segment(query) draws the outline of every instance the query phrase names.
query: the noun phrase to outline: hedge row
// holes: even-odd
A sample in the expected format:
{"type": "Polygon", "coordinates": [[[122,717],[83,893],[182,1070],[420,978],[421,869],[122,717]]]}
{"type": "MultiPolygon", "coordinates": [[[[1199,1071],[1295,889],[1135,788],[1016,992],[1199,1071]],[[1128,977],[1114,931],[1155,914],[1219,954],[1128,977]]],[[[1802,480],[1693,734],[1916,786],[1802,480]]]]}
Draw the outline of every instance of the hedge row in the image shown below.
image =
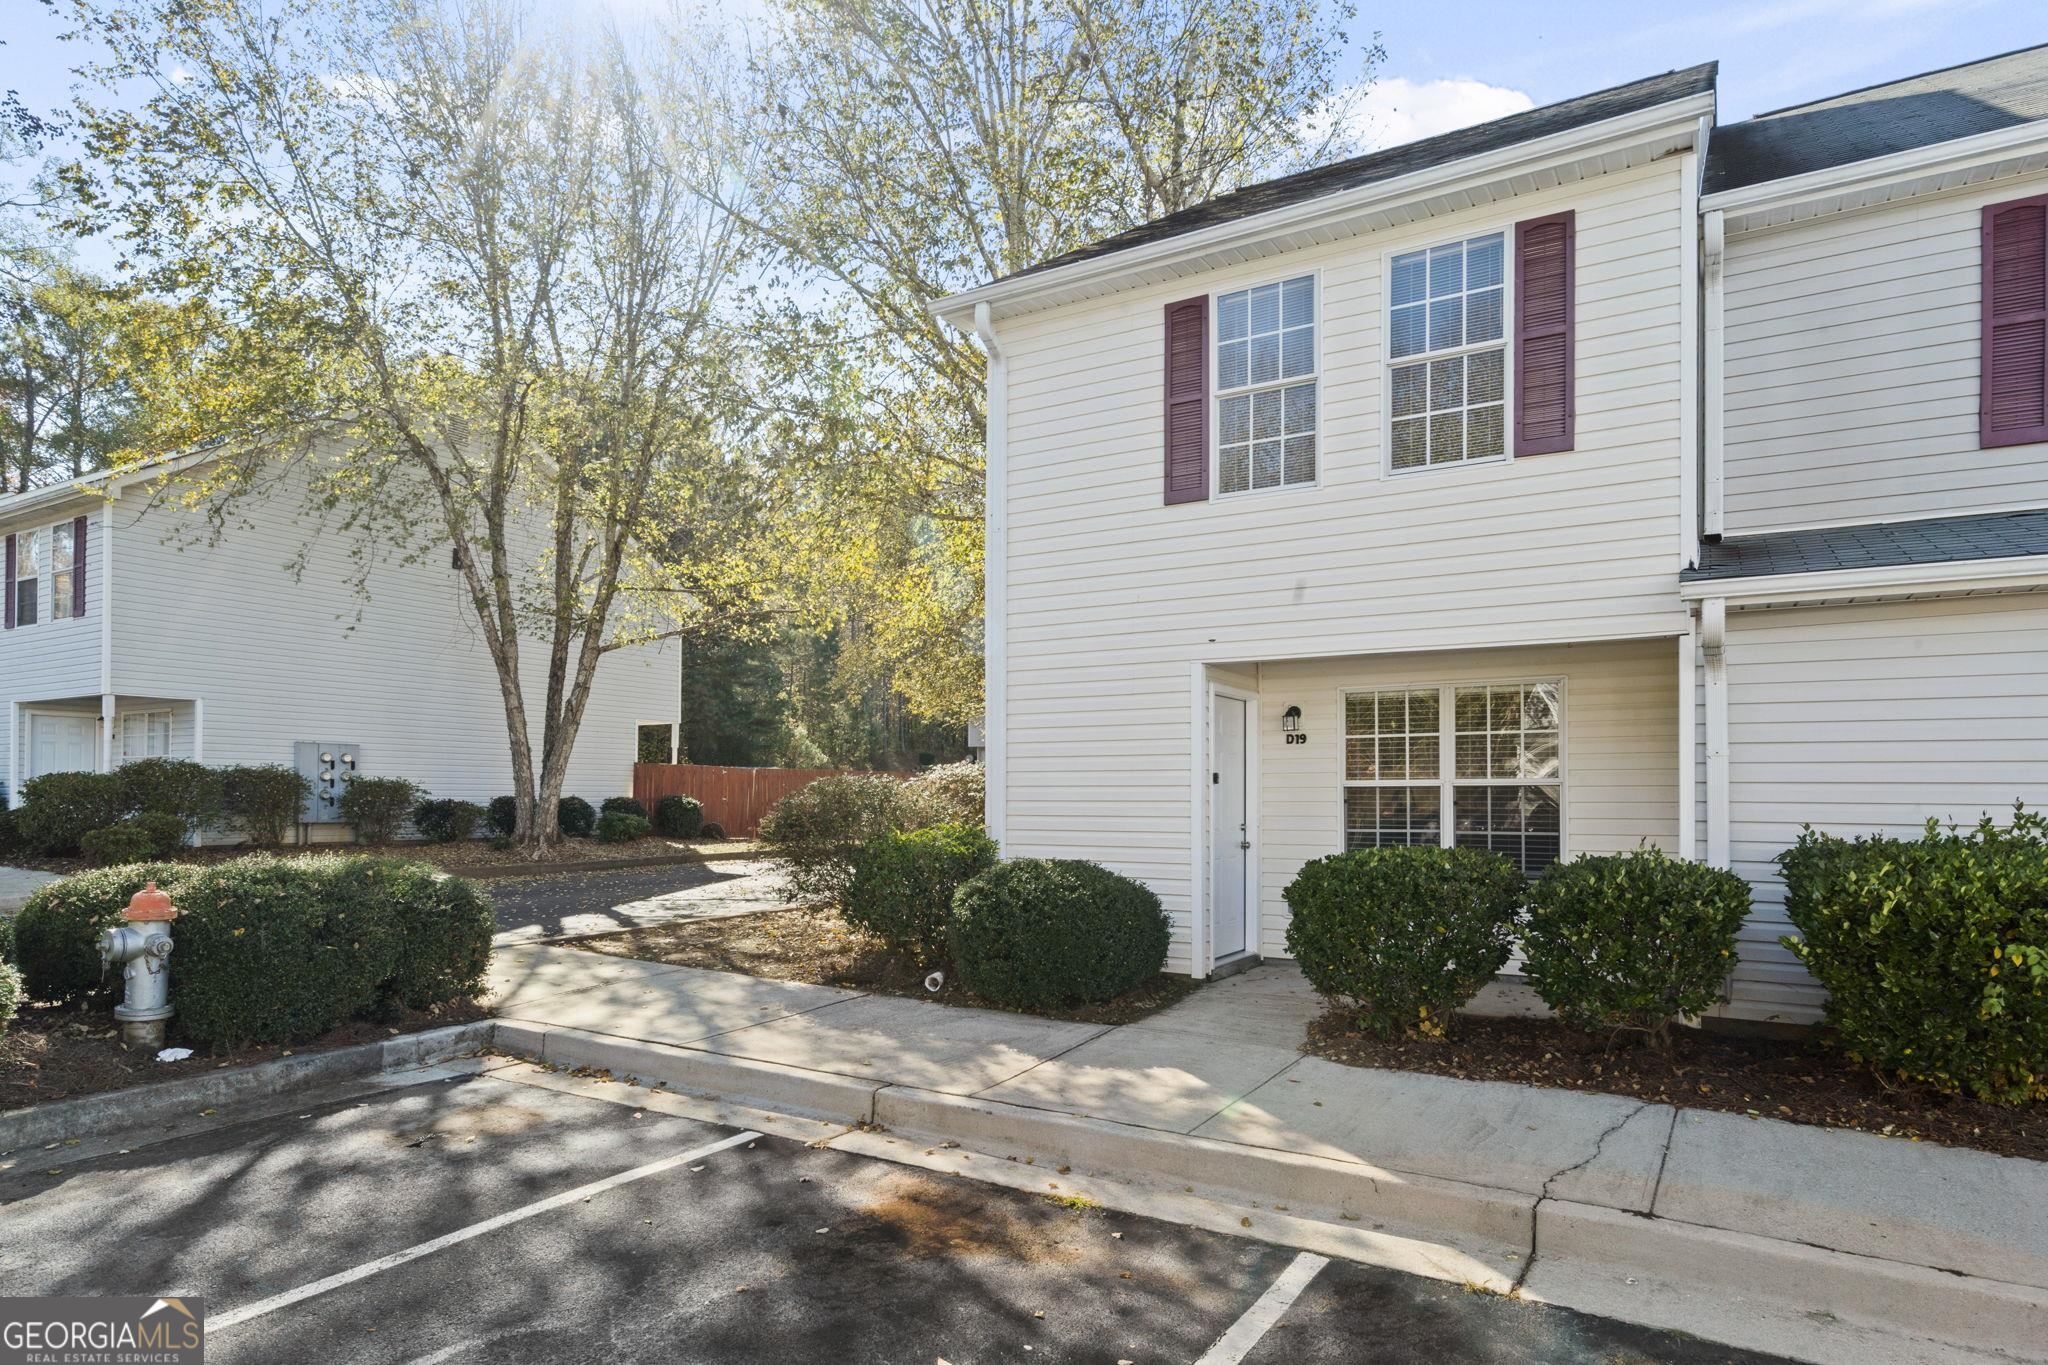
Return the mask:
{"type": "Polygon", "coordinates": [[[254,855],[215,865],[131,864],[68,877],[36,891],[17,916],[15,952],[29,999],[53,1003],[82,1001],[120,991],[120,977],[100,971],[99,933],[117,923],[131,896],[152,879],[172,894],[181,913],[173,927],[172,1032],[200,1047],[304,1041],[355,1017],[388,1012],[392,1007],[425,1008],[481,994],[494,925],[487,897],[475,884],[403,859],[367,856],[296,858],[254,855]]]}
{"type": "Polygon", "coordinates": [[[192,831],[228,820],[240,824],[258,845],[276,845],[297,821],[311,787],[303,775],[275,764],[216,768],[185,760],[150,758],[130,762],[110,773],[67,772],[47,774],[23,783],[20,806],[0,825],[0,853],[12,842],[31,852],[60,855],[82,852],[99,860],[168,855],[192,831]]]}

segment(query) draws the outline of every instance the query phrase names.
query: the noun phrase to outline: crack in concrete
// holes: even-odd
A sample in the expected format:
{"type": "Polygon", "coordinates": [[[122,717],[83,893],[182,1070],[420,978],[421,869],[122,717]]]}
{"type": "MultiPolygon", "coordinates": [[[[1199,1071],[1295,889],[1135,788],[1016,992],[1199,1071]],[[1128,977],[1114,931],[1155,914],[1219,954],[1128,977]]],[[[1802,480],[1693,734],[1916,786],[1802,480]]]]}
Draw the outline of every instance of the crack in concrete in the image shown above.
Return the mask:
{"type": "Polygon", "coordinates": [[[1529,1246],[1519,1270],[1508,1292],[1510,1297],[1518,1296],[1534,1266],[1538,1255],[1538,1229],[1541,1206],[1552,1198],[1551,1189],[1556,1182],[1571,1174],[1587,1167],[1601,1155],[1608,1140],[1653,1105],[1653,1101],[1643,1101],[1597,1135],[1592,1150],[1585,1158],[1558,1170],[1545,1179],[1530,1210],[1529,1246]]]}

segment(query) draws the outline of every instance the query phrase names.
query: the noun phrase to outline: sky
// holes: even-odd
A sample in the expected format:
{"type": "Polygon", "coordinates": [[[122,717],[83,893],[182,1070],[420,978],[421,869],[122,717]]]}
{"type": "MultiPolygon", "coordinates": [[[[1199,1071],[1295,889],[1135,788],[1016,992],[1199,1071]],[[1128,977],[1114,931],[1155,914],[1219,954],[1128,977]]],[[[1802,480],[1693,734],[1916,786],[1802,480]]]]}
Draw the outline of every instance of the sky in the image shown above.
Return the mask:
{"type": "MultiPolygon", "coordinates": [[[[1599,4],[1589,0],[1520,0],[1516,3],[1459,3],[1455,0],[1358,0],[1359,15],[1348,28],[1361,45],[1376,31],[1387,55],[1362,103],[1360,133],[1368,147],[1389,146],[1706,60],[1719,59],[1719,118],[1722,123],[1855,88],[2048,41],[2048,6],[2041,0],[1641,0],[1599,4]]],[[[65,104],[79,48],[58,40],[66,25],[39,0],[0,0],[0,89],[17,89],[32,108],[49,109],[65,104]]],[[[629,26],[667,8],[667,0],[539,0],[542,10],[579,19],[617,18],[629,26]]],[[[762,0],[721,0],[735,18],[757,14],[762,0]]]]}

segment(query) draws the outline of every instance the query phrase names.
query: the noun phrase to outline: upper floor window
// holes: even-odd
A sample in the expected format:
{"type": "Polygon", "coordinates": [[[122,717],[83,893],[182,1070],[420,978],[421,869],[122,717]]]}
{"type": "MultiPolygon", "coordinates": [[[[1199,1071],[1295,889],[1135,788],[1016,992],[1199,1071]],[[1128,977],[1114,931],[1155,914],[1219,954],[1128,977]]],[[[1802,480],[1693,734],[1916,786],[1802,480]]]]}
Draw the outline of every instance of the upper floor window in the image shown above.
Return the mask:
{"type": "Polygon", "coordinates": [[[1218,296],[1216,338],[1217,489],[1225,494],[1315,483],[1317,476],[1317,410],[1316,279],[1311,274],[1218,296]]]}
{"type": "Polygon", "coordinates": [[[38,620],[42,568],[47,554],[48,531],[38,530],[17,536],[18,555],[13,586],[15,597],[14,623],[19,626],[34,625],[38,620]]]}
{"type": "Polygon", "coordinates": [[[69,619],[74,613],[75,532],[72,524],[65,523],[51,529],[51,603],[53,620],[69,619]]]}
{"type": "Polygon", "coordinates": [[[1391,470],[1402,471],[1453,463],[1502,458],[1505,454],[1505,374],[1506,368],[1505,233],[1494,233],[1393,256],[1390,271],[1388,342],[1391,470]]]}

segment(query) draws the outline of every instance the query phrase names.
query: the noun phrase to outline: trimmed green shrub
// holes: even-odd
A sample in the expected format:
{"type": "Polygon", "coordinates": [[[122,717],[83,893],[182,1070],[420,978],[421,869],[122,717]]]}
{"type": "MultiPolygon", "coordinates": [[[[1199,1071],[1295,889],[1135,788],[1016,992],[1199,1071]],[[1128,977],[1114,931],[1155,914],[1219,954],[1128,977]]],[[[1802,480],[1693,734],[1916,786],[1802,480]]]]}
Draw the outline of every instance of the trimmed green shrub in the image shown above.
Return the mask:
{"type": "Polygon", "coordinates": [[[5,960],[0,960],[0,1037],[4,1037],[9,1026],[16,1017],[24,996],[22,975],[18,969],[5,960]]]}
{"type": "Polygon", "coordinates": [[[853,859],[850,883],[839,902],[845,920],[922,964],[944,961],[952,900],[960,885],[996,865],[998,847],[977,827],[952,823],[909,832],[887,832],[864,844],[853,859]]]}
{"type": "Polygon", "coordinates": [[[914,815],[912,825],[958,824],[979,827],[985,826],[985,769],[978,763],[963,761],[931,767],[904,783],[904,795],[914,815]]]}
{"type": "Polygon", "coordinates": [[[1508,958],[1526,882],[1502,855],[1480,849],[1394,846],[1335,854],[1307,863],[1283,893],[1291,913],[1285,941],[1312,986],[1327,998],[1350,1001],[1362,1029],[1385,1037],[1411,1032],[1440,1037],[1455,1012],[1498,972],[1508,958]]]}
{"type": "Polygon", "coordinates": [[[1566,1022],[1587,1030],[1641,1030],[1661,1049],[1667,1046],[1671,1019],[1682,1014],[1700,1014],[1721,1000],[1739,930],[1752,907],[1749,883],[1733,872],[1666,856],[1660,849],[1646,846],[1625,854],[1590,856],[1550,866],[1531,888],[1523,935],[1528,977],[1537,994],[1566,1022]]]}
{"type": "Polygon", "coordinates": [[[10,914],[0,914],[0,961],[12,963],[16,961],[14,916],[10,914]]]}
{"type": "Polygon", "coordinates": [[[850,882],[852,857],[865,844],[883,834],[916,825],[899,780],[882,774],[858,774],[820,778],[778,801],[760,824],[759,837],[779,866],[793,894],[806,899],[838,899],[850,882]]]}
{"type": "Polygon", "coordinates": [[[42,1002],[71,1003],[118,988],[119,976],[102,971],[97,942],[103,930],[118,924],[133,895],[150,881],[175,894],[192,867],[174,864],[131,864],[74,874],[34,890],[15,918],[14,960],[21,969],[28,999],[42,1002]]]}
{"type": "Polygon", "coordinates": [[[381,995],[409,1008],[424,1009],[480,994],[488,968],[495,925],[488,896],[474,881],[443,875],[427,864],[392,856],[341,859],[332,876],[349,884],[343,899],[366,895],[379,900],[387,907],[397,939],[394,970],[380,986],[381,995]]]}
{"type": "Polygon", "coordinates": [[[277,847],[297,824],[312,793],[312,782],[297,770],[280,765],[249,765],[224,768],[222,814],[240,825],[252,843],[262,847],[277,847]]]}
{"type": "Polygon", "coordinates": [[[352,825],[360,842],[373,845],[383,845],[391,843],[424,794],[417,785],[404,778],[358,776],[347,781],[338,804],[339,812],[345,821],[352,825]]]}
{"type": "Polygon", "coordinates": [[[2048,819],[2017,806],[2010,827],[2000,827],[1987,817],[1972,829],[1942,828],[1931,819],[1918,841],[1875,836],[1848,840],[1806,829],[1794,847],[1780,855],[1788,917],[1800,935],[1781,939],[1829,993],[1825,1015],[1849,1056],[1879,1071],[2008,1105],[2048,1099],[2048,819]]]}
{"type": "Polygon", "coordinates": [[[559,799],[557,816],[559,831],[563,836],[582,837],[590,836],[595,828],[597,813],[589,803],[581,797],[570,796],[559,799]]]}
{"type": "Polygon", "coordinates": [[[142,861],[157,855],[155,849],[156,841],[150,832],[129,820],[98,830],[90,831],[80,839],[81,852],[90,862],[102,867],[142,861]]]}
{"type": "Polygon", "coordinates": [[[173,988],[174,1028],[194,1044],[226,1047],[296,1041],[316,1036],[370,1008],[397,968],[400,940],[395,915],[377,880],[353,866],[355,859],[311,859],[253,855],[194,871],[178,886],[173,988]]]}
{"type": "Polygon", "coordinates": [[[619,796],[604,799],[599,809],[600,814],[622,813],[648,820],[649,814],[643,803],[632,797],[619,796]]]}
{"type": "Polygon", "coordinates": [[[657,802],[653,817],[654,828],[661,834],[670,838],[689,839],[696,838],[703,830],[703,807],[695,798],[679,795],[662,796],[657,802]]]}
{"type": "Polygon", "coordinates": [[[132,760],[116,770],[125,810],[129,812],[175,816],[190,830],[217,822],[222,813],[224,784],[222,771],[188,760],[157,757],[132,760]]]}
{"type": "Polygon", "coordinates": [[[650,822],[646,818],[621,811],[610,811],[598,817],[595,829],[597,842],[608,844],[628,843],[647,837],[651,830],[650,822]]]}
{"type": "Polygon", "coordinates": [[[27,842],[21,831],[17,812],[0,803],[0,860],[27,851],[27,842]]]}
{"type": "Polygon", "coordinates": [[[116,824],[128,811],[118,774],[59,772],[33,778],[22,785],[22,803],[16,818],[21,835],[28,847],[44,854],[66,854],[78,851],[84,834],[116,824]]]}
{"type": "Polygon", "coordinates": [[[517,825],[517,798],[507,795],[492,798],[487,807],[487,827],[500,836],[510,836],[515,833],[517,825]]]}
{"type": "Polygon", "coordinates": [[[998,864],[960,886],[949,917],[948,946],[964,987],[995,1004],[1017,1007],[1047,1007],[1108,1000],[1138,987],[1161,970],[1169,946],[1169,923],[1157,896],[1146,886],[1093,863],[1073,860],[1024,859],[998,864]]]}
{"type": "Polygon", "coordinates": [[[472,802],[449,799],[432,799],[422,801],[413,809],[412,820],[416,832],[425,840],[440,843],[457,842],[471,838],[486,815],[484,808],[472,802]]]}

